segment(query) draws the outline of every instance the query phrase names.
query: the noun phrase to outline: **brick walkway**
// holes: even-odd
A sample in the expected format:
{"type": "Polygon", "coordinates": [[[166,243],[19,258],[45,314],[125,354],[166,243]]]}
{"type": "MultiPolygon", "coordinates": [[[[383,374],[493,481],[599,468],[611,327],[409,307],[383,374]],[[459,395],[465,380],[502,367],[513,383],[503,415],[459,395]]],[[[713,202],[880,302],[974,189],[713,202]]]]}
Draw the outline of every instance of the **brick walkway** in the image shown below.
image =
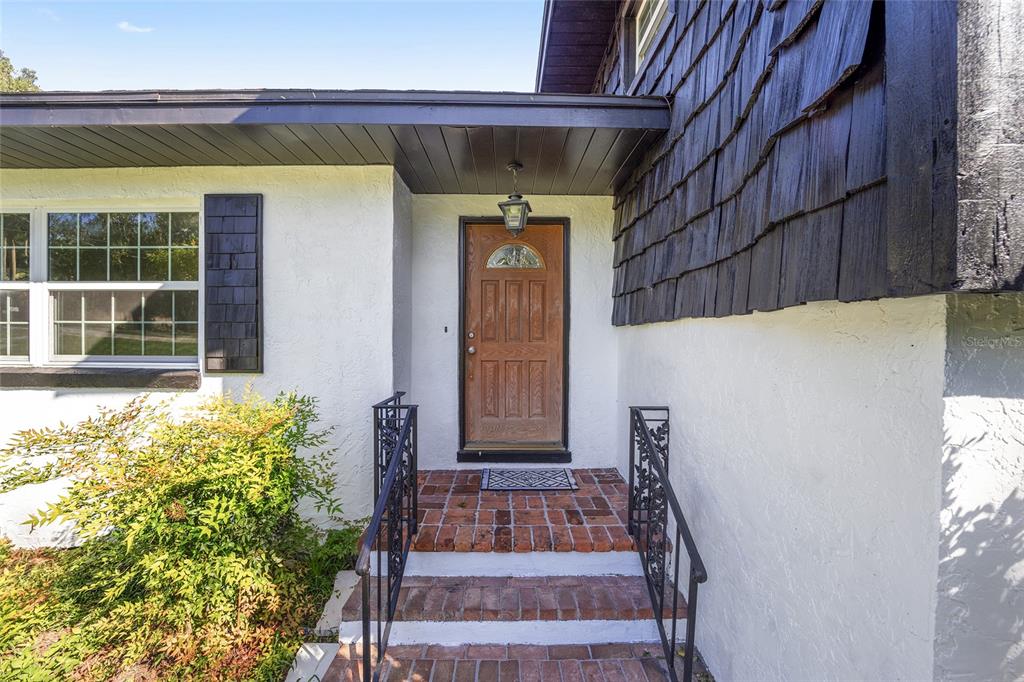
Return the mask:
{"type": "Polygon", "coordinates": [[[615,469],[574,469],[573,473],[579,486],[577,491],[530,491],[500,492],[480,490],[481,470],[431,470],[420,473],[419,507],[421,523],[414,547],[416,551],[502,552],[563,551],[591,552],[631,550],[635,547],[624,526],[626,510],[626,483],[615,469]]]}
{"type": "MultiPolygon", "coordinates": [[[[403,579],[395,620],[443,622],[465,621],[582,620],[633,620],[654,618],[645,580],[642,576],[545,577],[527,578],[477,577],[428,577],[408,576],[403,579]]],[[[343,609],[342,621],[355,621],[361,619],[361,594],[357,591],[350,596],[343,609]]],[[[665,615],[670,617],[672,609],[666,608],[665,615]]],[[[376,599],[371,596],[371,604],[376,605],[376,599]]],[[[686,603],[680,595],[679,605],[686,603]]]]}
{"type": "MultiPolygon", "coordinates": [[[[659,682],[667,680],[659,644],[601,644],[592,645],[529,646],[525,645],[473,645],[452,647],[432,646],[396,646],[388,648],[386,669],[380,679],[392,682],[409,680],[419,682],[580,682],[659,682]]],[[[336,658],[323,678],[323,682],[354,682],[358,679],[358,662],[350,660],[347,653],[336,658]]]]}

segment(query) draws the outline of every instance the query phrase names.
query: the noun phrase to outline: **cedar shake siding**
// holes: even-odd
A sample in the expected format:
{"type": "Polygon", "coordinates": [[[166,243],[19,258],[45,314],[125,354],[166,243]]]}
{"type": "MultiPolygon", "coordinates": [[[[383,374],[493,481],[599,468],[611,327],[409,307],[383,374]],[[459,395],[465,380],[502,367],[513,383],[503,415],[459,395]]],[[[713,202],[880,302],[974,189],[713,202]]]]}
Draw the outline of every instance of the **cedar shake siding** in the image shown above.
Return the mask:
{"type": "MultiPolygon", "coordinates": [[[[787,2],[770,9],[760,2],[683,2],[668,19],[663,38],[642,66],[635,92],[662,94],[673,99],[673,127],[646,163],[620,190],[615,200],[614,323],[633,324],[687,317],[720,316],[775,309],[815,300],[868,298],[885,295],[885,87],[878,20],[873,26],[870,2],[787,2]]],[[[607,92],[625,92],[619,45],[614,45],[598,77],[607,92]]]]}
{"type": "MultiPolygon", "coordinates": [[[[630,5],[621,4],[618,21],[595,80],[595,92],[666,96],[672,104],[672,128],[615,192],[613,322],[618,325],[767,311],[817,300],[856,300],[962,290],[1022,289],[1021,256],[1024,240],[1019,193],[1009,191],[1010,171],[1022,165],[1019,145],[986,165],[979,154],[978,171],[1003,180],[1003,194],[968,208],[957,202],[957,64],[997,60],[997,76],[960,82],[960,114],[968,100],[995,99],[1007,112],[1020,111],[1020,96],[1011,94],[1013,62],[995,55],[983,39],[969,45],[956,32],[994,35],[1001,23],[1005,31],[1020,17],[957,18],[955,5],[946,2],[744,1],[669,0],[669,12],[635,80],[624,74],[630,5]]],[[[987,118],[972,124],[968,144],[996,150],[1013,131],[987,118]]]]}
{"type": "Polygon", "coordinates": [[[205,195],[206,270],[205,328],[206,332],[205,360],[207,372],[262,372],[261,266],[262,194],[246,195],[205,195]]]}

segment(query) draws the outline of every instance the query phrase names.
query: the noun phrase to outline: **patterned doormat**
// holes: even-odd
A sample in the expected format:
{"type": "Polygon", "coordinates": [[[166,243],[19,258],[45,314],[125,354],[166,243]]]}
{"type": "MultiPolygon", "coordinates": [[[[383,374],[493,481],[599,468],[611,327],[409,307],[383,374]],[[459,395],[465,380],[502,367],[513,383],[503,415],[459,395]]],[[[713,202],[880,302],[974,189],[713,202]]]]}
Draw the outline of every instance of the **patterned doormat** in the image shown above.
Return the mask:
{"type": "Polygon", "coordinates": [[[571,470],[567,469],[484,469],[482,477],[481,490],[502,491],[556,490],[574,490],[578,489],[571,470]]]}

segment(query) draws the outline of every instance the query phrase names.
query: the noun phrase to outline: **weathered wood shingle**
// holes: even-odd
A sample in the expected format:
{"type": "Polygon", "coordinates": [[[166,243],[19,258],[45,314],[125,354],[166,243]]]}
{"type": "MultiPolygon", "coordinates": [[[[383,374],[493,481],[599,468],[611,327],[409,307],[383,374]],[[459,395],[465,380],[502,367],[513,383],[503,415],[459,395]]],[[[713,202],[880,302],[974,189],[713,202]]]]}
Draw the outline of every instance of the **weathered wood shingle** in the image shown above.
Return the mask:
{"type": "MultiPolygon", "coordinates": [[[[885,259],[885,245],[860,216],[848,220],[852,230],[871,244],[856,246],[843,258],[845,204],[864,191],[885,205],[885,107],[881,57],[879,24],[872,22],[872,3],[834,0],[792,0],[781,2],[695,0],[675,3],[664,38],[639,73],[636,93],[663,94],[673,99],[673,128],[618,190],[615,203],[614,264],[615,324],[632,324],[689,316],[719,316],[765,310],[857,293],[877,295],[877,259],[885,259]]],[[[619,67],[621,52],[617,44],[609,48],[595,90],[610,93],[627,92],[619,67]]]]}
{"type": "MultiPolygon", "coordinates": [[[[661,94],[672,99],[672,128],[616,188],[614,232],[614,324],[638,324],[677,317],[739,314],[831,299],[849,301],[937,292],[1024,290],[1024,135],[1019,122],[1024,114],[1024,40],[1024,9],[1014,3],[955,3],[950,0],[677,0],[667,19],[663,38],[632,83],[622,75],[621,31],[612,39],[593,90],[603,93],[661,94]]],[[[628,3],[623,4],[618,25],[627,21],[628,3]]]]}
{"type": "Polygon", "coordinates": [[[208,372],[262,372],[262,194],[242,195],[205,195],[204,224],[206,238],[205,303],[205,365],[208,372]]]}

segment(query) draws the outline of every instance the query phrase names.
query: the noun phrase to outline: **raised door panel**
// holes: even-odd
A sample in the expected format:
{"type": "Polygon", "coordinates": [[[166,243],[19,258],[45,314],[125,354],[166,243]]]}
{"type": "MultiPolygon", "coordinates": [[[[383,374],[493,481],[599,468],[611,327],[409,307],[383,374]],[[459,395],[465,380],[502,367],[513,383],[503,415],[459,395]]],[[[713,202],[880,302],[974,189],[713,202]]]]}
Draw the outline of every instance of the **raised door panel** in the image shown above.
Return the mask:
{"type": "Polygon", "coordinates": [[[465,439],[469,448],[563,445],[564,285],[564,228],[559,225],[532,225],[515,240],[499,225],[466,225],[466,289],[463,355],[465,366],[465,439]]]}

